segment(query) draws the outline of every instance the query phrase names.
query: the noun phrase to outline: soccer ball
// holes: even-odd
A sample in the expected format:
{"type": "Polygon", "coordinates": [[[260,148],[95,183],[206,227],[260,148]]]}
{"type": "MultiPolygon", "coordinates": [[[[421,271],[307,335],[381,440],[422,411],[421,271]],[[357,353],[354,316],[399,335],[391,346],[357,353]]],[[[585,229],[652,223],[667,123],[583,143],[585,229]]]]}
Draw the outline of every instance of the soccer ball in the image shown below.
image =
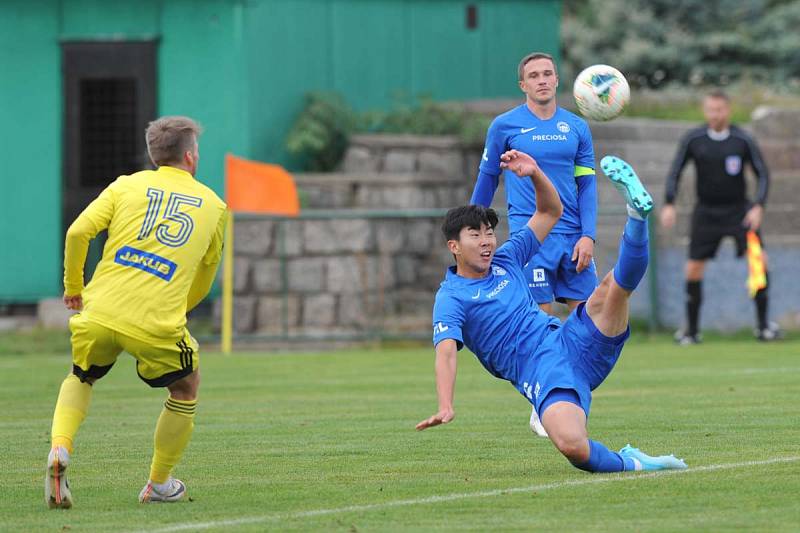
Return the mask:
{"type": "Polygon", "coordinates": [[[578,109],[583,116],[596,121],[607,121],[615,118],[622,113],[630,98],[630,90],[627,81],[620,71],[610,66],[598,64],[586,68],[576,77],[573,88],[573,93],[578,109]]]}

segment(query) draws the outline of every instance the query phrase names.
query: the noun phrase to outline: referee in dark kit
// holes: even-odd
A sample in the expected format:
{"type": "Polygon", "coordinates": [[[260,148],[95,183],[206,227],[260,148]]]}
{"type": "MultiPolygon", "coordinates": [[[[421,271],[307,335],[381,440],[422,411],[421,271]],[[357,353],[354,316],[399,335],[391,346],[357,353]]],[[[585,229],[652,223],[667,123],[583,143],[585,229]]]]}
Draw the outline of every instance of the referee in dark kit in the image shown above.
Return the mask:
{"type": "MultiPolygon", "coordinates": [[[[715,256],[721,240],[726,236],[734,237],[738,258],[747,250],[747,232],[752,229],[757,235],[761,224],[769,185],[769,174],[758,147],[750,135],[730,122],[730,98],[722,90],[714,90],[706,95],[703,101],[703,112],[707,123],[688,132],[682,139],[666,181],[666,198],[660,214],[661,225],[667,229],[674,226],[676,219],[675,200],[682,171],[689,160],[693,160],[696,168],[696,202],[691,221],[689,255],[686,265],[686,328],[676,332],[675,341],[682,345],[696,344],[701,341],[698,328],[702,293],[702,284],[706,262],[715,256]],[[749,164],[758,178],[754,204],[747,199],[744,171],[745,164],[749,164]]],[[[768,273],[762,286],[754,295],[757,320],[756,337],[764,341],[774,340],[781,336],[777,324],[768,321],[768,273]]],[[[766,254],[764,254],[764,272],[767,272],[766,254]]]]}

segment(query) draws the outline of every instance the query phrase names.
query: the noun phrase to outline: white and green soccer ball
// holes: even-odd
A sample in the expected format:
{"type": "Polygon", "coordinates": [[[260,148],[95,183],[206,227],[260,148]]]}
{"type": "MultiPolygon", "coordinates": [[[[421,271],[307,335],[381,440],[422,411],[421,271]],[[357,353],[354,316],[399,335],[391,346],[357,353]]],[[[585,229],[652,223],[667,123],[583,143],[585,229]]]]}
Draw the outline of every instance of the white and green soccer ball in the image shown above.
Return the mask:
{"type": "Polygon", "coordinates": [[[613,67],[601,64],[597,64],[586,68],[576,77],[573,88],[573,94],[580,113],[587,118],[596,121],[606,121],[614,119],[622,113],[630,99],[630,89],[627,81],[621,72],[613,67]]]}

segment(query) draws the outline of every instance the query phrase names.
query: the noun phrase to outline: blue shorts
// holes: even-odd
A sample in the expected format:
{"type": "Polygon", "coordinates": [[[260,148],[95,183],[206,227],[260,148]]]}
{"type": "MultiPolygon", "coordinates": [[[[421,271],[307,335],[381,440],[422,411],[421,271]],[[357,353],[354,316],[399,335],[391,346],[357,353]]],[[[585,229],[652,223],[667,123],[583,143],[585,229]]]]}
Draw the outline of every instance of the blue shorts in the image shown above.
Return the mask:
{"type": "Polygon", "coordinates": [[[598,283],[595,263],[593,259],[588,267],[578,274],[576,270],[577,262],[571,260],[576,242],[581,238],[581,234],[556,234],[550,233],[536,254],[524,267],[524,272],[532,295],[536,304],[549,303],[555,300],[563,302],[567,299],[581,301],[586,301],[598,283]]]}
{"type": "Polygon", "coordinates": [[[591,392],[601,384],[613,369],[630,334],[630,328],[620,335],[613,337],[606,336],[599,331],[585,311],[585,303],[581,303],[569,316],[562,326],[554,323],[539,345],[533,348],[531,357],[524,364],[519,382],[514,385],[522,394],[526,396],[540,414],[540,408],[550,392],[556,389],[570,389],[576,391],[580,400],[580,405],[588,417],[591,403],[591,392]]]}

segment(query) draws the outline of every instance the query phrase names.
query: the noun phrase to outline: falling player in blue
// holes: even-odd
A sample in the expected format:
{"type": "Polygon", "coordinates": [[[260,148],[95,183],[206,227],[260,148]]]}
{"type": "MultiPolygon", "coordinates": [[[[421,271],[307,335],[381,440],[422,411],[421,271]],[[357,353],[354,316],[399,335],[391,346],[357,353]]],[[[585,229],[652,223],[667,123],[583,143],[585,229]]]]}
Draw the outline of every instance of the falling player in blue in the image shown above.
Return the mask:
{"type": "Polygon", "coordinates": [[[523,267],[538,250],[562,214],[562,206],[555,188],[533,158],[514,149],[501,155],[501,165],[521,177],[528,176],[536,193],[536,210],[524,227],[512,235],[498,250],[494,230],[498,220],[494,210],[474,205],[449,210],[443,226],[448,248],[455,258],[456,266],[450,268],[436,296],[433,313],[433,340],[435,345],[438,412],[415,426],[420,430],[452,421],[454,417],[453,400],[458,349],[467,346],[492,375],[511,382],[533,405],[556,448],[577,468],[591,472],[612,472],[637,470],[684,469],[687,464],[673,456],[651,457],[628,445],[617,454],[598,442],[589,439],[586,426],[591,400],[591,391],[600,385],[613,368],[629,335],[628,318],[628,299],[644,275],[648,261],[648,236],[646,218],[653,206],[652,200],[629,165],[616,157],[605,157],[601,163],[605,172],[627,200],[629,216],[621,241],[618,261],[612,272],[607,274],[585,303],[580,304],[563,323],[541,311],[530,296],[523,267]]]}
{"type": "MultiPolygon", "coordinates": [[[[499,155],[514,148],[533,157],[558,191],[563,207],[563,213],[539,251],[525,267],[525,274],[532,296],[541,309],[553,315],[552,300],[566,303],[571,310],[587,299],[597,285],[598,279],[593,258],[596,235],[597,198],[594,152],[591,133],[585,120],[556,105],[556,89],[559,81],[555,62],[550,55],[536,52],[526,55],[520,62],[518,68],[519,87],[526,96],[526,102],[497,117],[488,130],[479,173],[470,203],[487,207],[491,205],[502,172],[499,155]]],[[[514,233],[522,229],[536,209],[536,193],[528,180],[519,180],[507,169],[504,175],[510,232],[514,233]]],[[[543,438],[547,436],[534,409],[530,419],[530,429],[543,438]]]]}

